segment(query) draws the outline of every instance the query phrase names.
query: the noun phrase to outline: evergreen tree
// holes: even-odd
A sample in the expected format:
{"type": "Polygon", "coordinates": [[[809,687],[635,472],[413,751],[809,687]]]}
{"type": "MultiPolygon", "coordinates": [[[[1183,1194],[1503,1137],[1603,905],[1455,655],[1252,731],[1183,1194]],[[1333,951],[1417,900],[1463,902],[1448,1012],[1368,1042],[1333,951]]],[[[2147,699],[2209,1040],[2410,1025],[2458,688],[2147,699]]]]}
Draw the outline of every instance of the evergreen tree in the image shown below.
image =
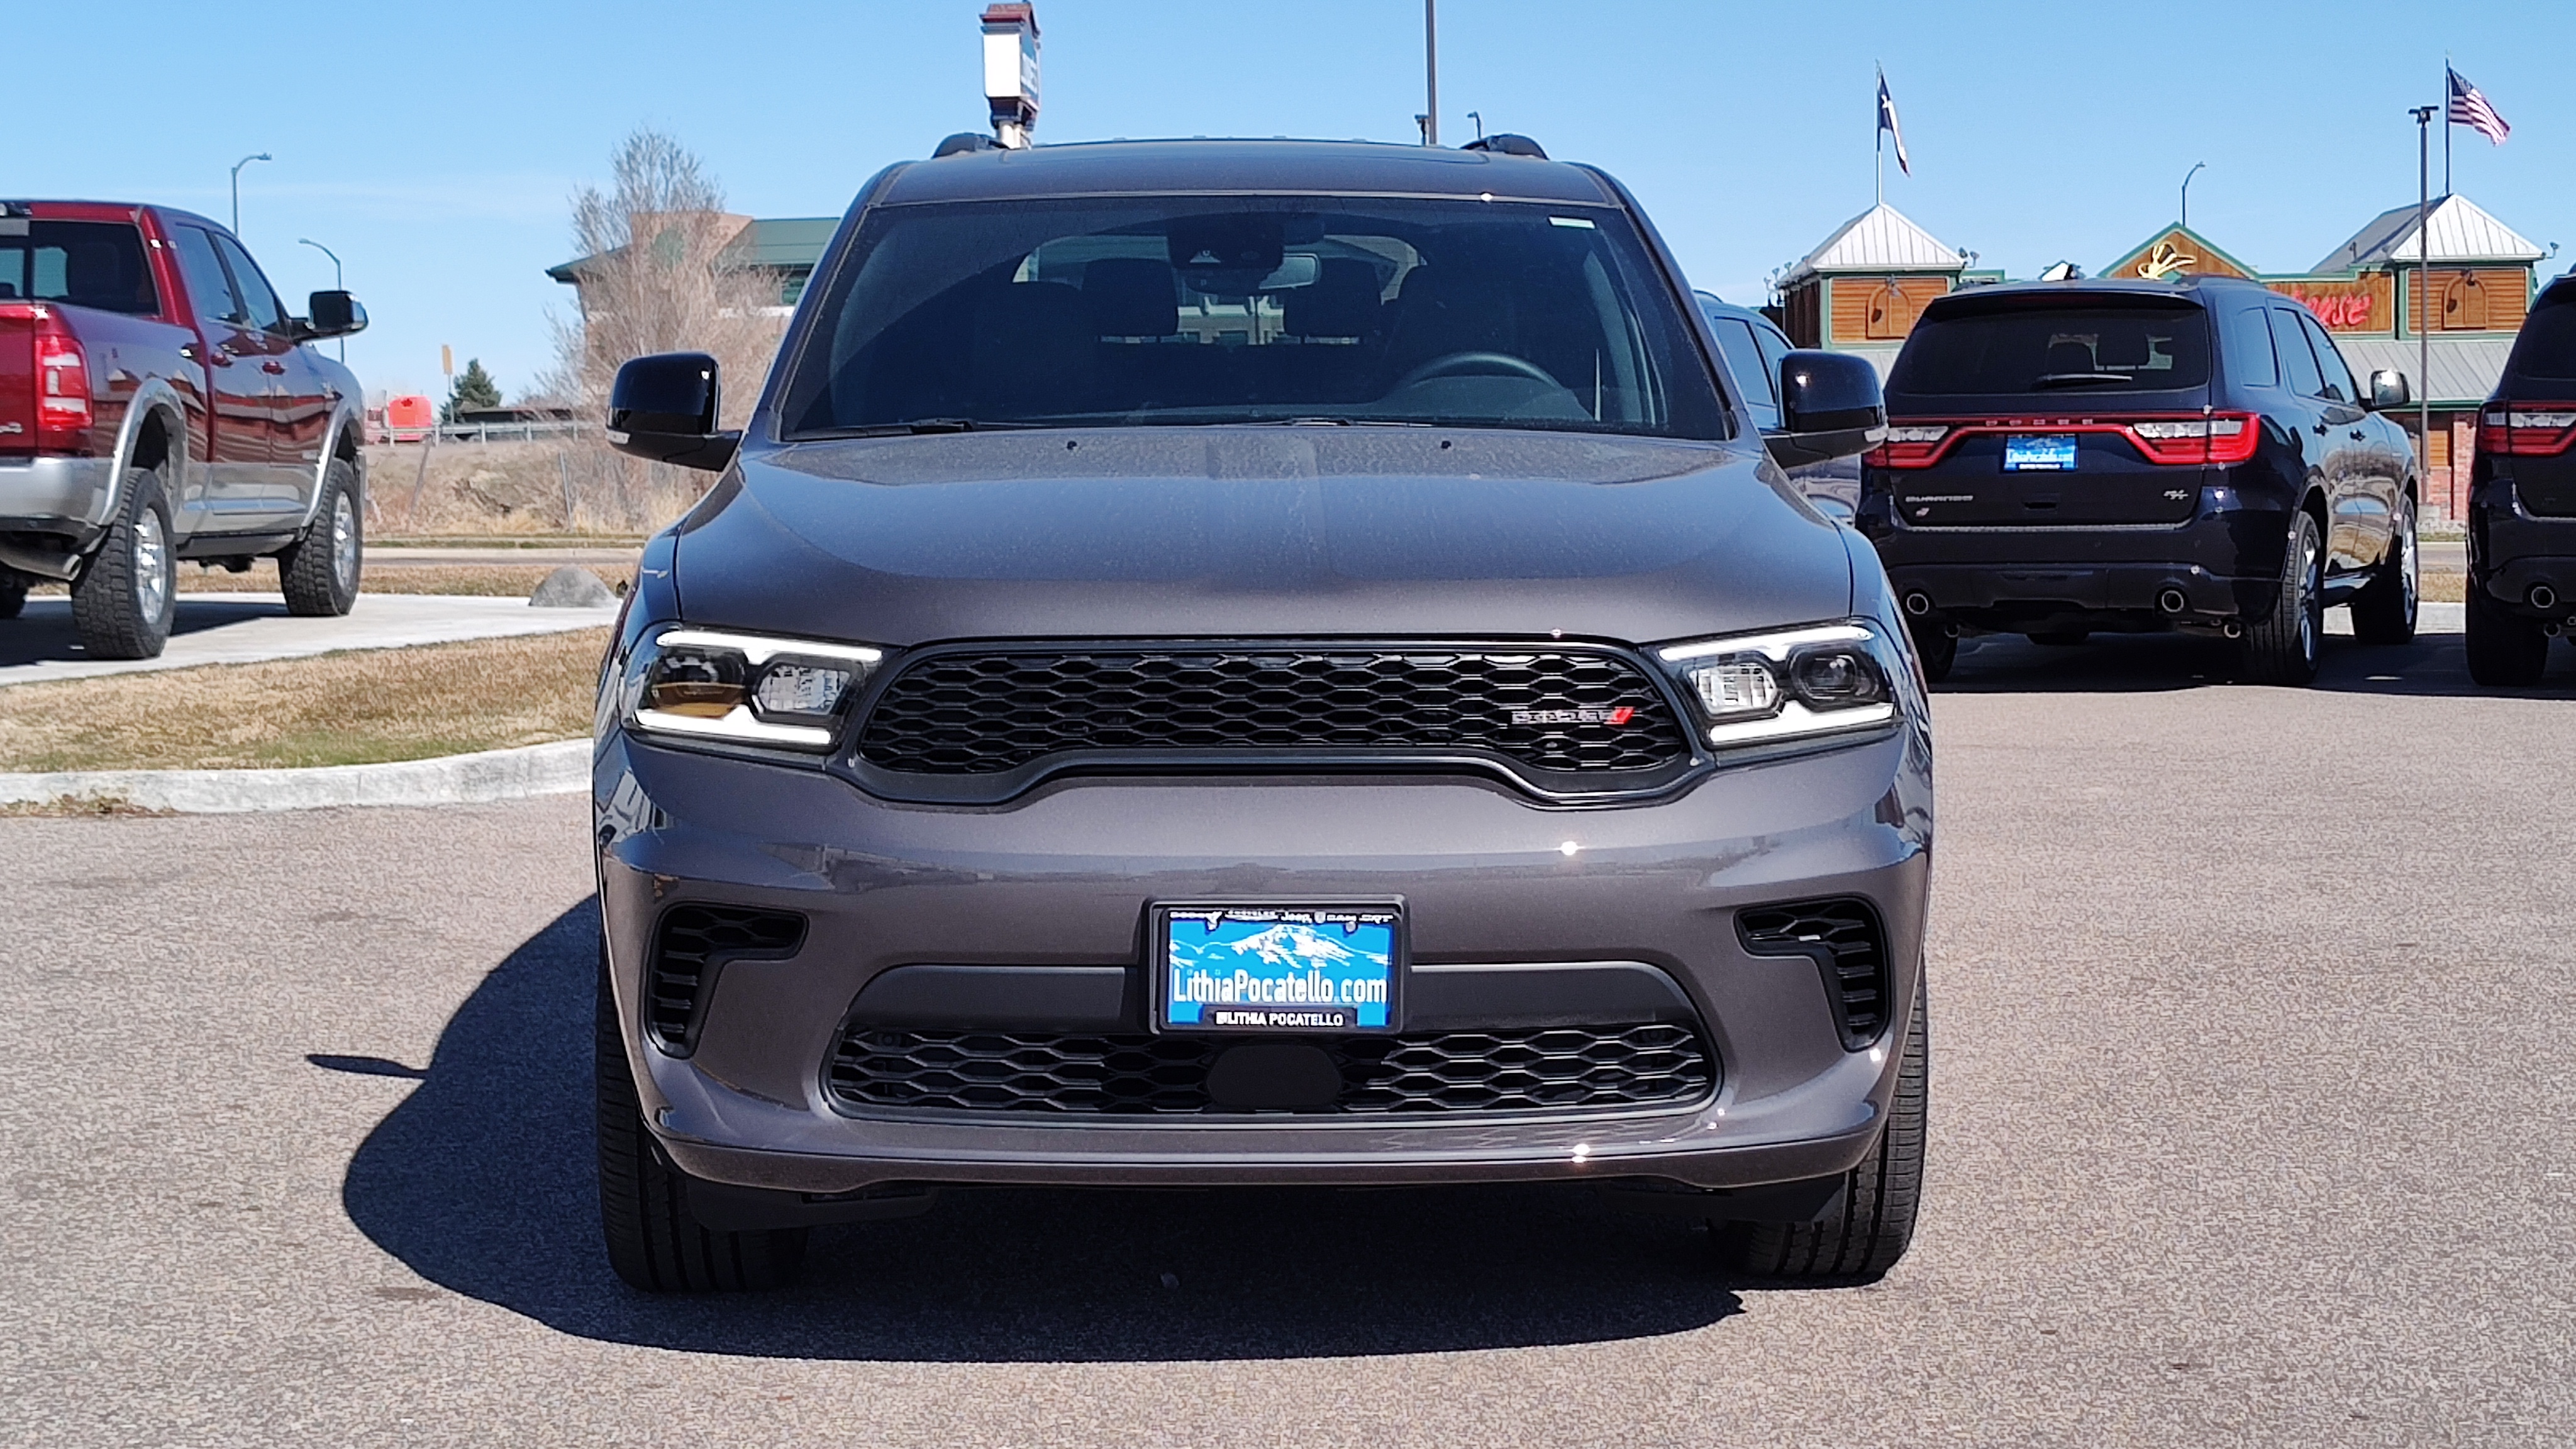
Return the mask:
{"type": "Polygon", "coordinates": [[[502,395],[495,381],[480,365],[479,359],[469,359],[468,368],[454,379],[449,399],[442,406],[440,417],[441,423],[454,423],[463,411],[499,407],[502,402],[502,395]]]}

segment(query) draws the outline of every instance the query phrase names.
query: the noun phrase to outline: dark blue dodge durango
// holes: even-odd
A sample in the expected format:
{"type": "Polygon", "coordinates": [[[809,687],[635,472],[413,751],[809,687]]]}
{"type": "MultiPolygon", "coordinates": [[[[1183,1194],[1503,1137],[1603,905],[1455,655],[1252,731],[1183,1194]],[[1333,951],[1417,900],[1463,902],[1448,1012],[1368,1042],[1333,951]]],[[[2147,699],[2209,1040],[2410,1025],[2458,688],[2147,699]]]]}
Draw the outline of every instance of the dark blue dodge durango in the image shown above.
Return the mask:
{"type": "Polygon", "coordinates": [[[975,1185],[1364,1185],[1579,1180],[1707,1220],[1741,1268],[1790,1278],[1868,1279],[1894,1264],[1913,1232],[1927,1108],[1922,946],[1933,793],[1924,693],[1902,613],[1867,542],[1802,502],[1780,465],[1860,453],[1885,425],[1875,379],[1859,359],[1791,352],[1778,369],[1779,431],[1763,437],[1671,258],[1626,191],[1598,171],[1516,151],[1285,142],[1150,142],[948,153],[871,180],[821,262],[745,431],[718,432],[716,365],[695,353],[636,359],[620,374],[609,429],[623,450],[721,473],[699,507],[649,544],[601,682],[595,797],[604,943],[597,1017],[601,1209],[616,1270],[652,1290],[762,1286],[793,1271],[809,1225],[902,1215],[975,1185]]]}

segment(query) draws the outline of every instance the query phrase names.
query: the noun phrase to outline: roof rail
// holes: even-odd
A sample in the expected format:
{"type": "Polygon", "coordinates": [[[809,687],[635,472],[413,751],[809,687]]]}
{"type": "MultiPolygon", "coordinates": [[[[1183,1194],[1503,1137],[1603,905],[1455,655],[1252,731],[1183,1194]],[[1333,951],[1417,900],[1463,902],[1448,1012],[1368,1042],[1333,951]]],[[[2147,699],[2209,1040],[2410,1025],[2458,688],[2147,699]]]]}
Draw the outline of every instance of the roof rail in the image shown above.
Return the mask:
{"type": "Polygon", "coordinates": [[[1467,143],[1460,149],[1540,159],[1549,159],[1543,148],[1534,139],[1515,133],[1496,133],[1467,143]]]}
{"type": "Polygon", "coordinates": [[[978,132],[962,132],[950,135],[937,144],[932,154],[933,159],[959,154],[1001,149],[999,145],[991,136],[978,132]]]}

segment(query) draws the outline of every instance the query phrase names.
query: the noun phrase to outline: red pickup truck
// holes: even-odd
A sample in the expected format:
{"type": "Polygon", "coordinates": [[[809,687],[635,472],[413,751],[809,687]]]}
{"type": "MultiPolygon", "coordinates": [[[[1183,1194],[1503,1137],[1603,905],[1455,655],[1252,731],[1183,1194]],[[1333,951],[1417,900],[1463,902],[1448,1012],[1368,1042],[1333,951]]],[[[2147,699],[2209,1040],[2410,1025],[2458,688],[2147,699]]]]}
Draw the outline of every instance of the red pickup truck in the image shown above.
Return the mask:
{"type": "Polygon", "coordinates": [[[34,582],[67,581],[82,644],[93,657],[144,658],[160,653],[174,616],[177,562],[188,558],[245,570],[255,556],[276,556],[291,613],[345,614],[355,600],[363,556],[363,395],[351,372],[305,343],[362,330],[366,314],[345,291],[311,293],[306,316],[289,315],[249,254],[222,225],[167,207],[77,202],[0,202],[0,619],[18,615],[34,582]]]}

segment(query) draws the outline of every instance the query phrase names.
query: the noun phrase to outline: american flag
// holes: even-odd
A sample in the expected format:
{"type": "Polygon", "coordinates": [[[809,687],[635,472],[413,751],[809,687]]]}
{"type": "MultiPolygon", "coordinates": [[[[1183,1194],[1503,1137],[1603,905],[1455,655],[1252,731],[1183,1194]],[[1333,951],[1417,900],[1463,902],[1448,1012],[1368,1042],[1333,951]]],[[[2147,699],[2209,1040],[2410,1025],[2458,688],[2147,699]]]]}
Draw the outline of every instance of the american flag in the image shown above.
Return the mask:
{"type": "Polygon", "coordinates": [[[2467,125],[2497,145],[2503,144],[2512,129],[2480,92],[2455,70],[2446,67],[2448,82],[2448,124],[2467,125]]]}
{"type": "Polygon", "coordinates": [[[1882,69],[1878,73],[1877,107],[1878,111],[1878,129],[1893,138],[1895,151],[1899,160],[1901,172],[1910,177],[1910,163],[1898,121],[1896,108],[1882,69]]]}

